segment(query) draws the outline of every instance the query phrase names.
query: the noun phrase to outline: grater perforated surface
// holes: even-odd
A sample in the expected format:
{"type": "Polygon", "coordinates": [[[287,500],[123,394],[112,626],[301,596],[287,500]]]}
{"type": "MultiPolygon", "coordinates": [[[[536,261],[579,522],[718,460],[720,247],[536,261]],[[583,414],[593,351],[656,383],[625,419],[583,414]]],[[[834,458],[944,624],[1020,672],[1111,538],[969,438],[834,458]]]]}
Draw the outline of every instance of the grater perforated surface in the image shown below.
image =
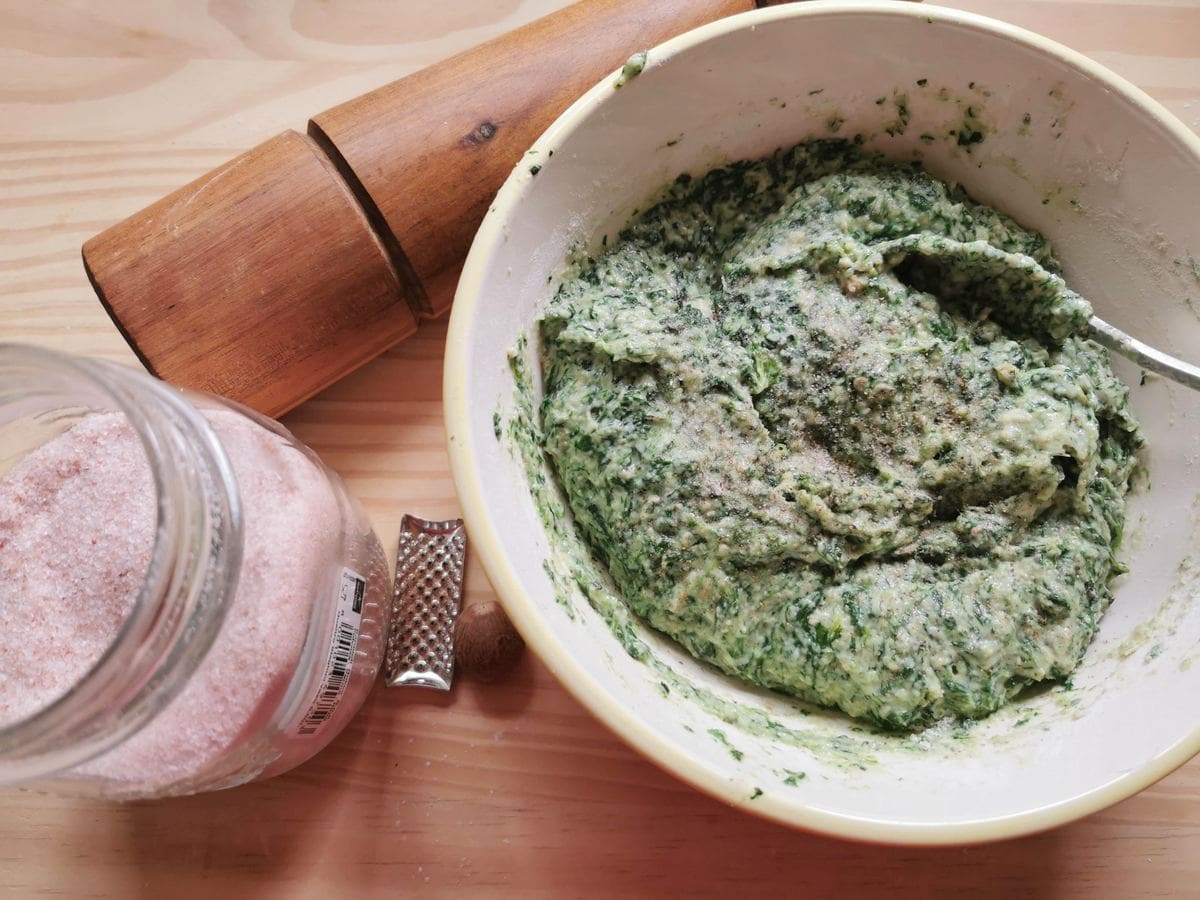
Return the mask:
{"type": "Polygon", "coordinates": [[[385,658],[385,677],[387,686],[418,686],[449,691],[453,679],[454,661],[453,630],[461,607],[466,538],[462,520],[430,521],[405,514],[400,530],[391,622],[385,658]]]}

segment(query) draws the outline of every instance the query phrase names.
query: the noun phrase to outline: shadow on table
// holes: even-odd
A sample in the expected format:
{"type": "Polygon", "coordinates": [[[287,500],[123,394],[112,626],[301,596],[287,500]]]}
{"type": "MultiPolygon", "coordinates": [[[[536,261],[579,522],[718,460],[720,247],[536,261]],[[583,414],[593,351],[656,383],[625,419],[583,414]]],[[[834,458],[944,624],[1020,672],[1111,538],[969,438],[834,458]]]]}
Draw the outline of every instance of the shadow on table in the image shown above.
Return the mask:
{"type": "MultiPolygon", "coordinates": [[[[500,687],[480,685],[460,678],[451,693],[417,689],[387,689],[378,684],[358,716],[323,752],[293,771],[264,782],[197,796],[122,806],[118,819],[128,825],[127,839],[114,841],[135,873],[130,882],[138,897],[207,896],[224,884],[239,896],[252,887],[299,888],[328,877],[331,856],[353,867],[393,859],[395,849],[410,840],[416,845],[430,830],[436,799],[465,787],[470,797],[491,790],[487,767],[471,767],[474,746],[481,760],[510,722],[519,721],[534,691],[532,664],[527,655],[500,687]]],[[[421,852],[414,852],[410,874],[419,880],[421,852]]]]}
{"type": "Polygon", "coordinates": [[[351,726],[317,757],[292,772],[270,780],[213,793],[175,799],[135,803],[126,808],[128,864],[137,872],[137,896],[158,898],[196,895],[195,887],[203,883],[238,883],[244,891],[249,885],[291,880],[305,868],[304,858],[318,852],[333,831],[337,807],[344,802],[342,779],[333,772],[356,772],[370,760],[351,726]]]}
{"type": "MultiPolygon", "coordinates": [[[[411,895],[598,897],[790,896],[989,897],[1125,896],[1126,889],[1152,882],[1167,891],[1187,873],[1161,856],[1161,832],[1127,828],[1129,815],[1145,819],[1148,811],[1103,813],[1057,831],[999,844],[963,848],[913,849],[854,844],[796,832],[732,809],[686,786],[639,757],[583,712],[528,655],[501,687],[460,682],[452,694],[376,689],[360,716],[325,752],[292,773],[261,784],[194,798],[126,808],[132,896],[221,898],[253,894],[366,897],[411,895]]],[[[1156,804],[1145,796],[1128,803],[1156,804]]]]}

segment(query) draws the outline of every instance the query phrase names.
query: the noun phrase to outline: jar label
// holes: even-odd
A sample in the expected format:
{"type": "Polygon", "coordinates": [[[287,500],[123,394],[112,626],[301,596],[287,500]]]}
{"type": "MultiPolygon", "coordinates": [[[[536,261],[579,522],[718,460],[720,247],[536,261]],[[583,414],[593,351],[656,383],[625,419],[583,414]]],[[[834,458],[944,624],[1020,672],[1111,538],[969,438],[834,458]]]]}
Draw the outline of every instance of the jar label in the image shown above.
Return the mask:
{"type": "Polygon", "coordinates": [[[326,725],[345,691],[350,676],[361,623],[363,602],[365,591],[365,578],[348,568],[343,568],[339,586],[339,592],[333,628],[323,676],[316,692],[295,733],[302,736],[315,735],[326,725]]]}

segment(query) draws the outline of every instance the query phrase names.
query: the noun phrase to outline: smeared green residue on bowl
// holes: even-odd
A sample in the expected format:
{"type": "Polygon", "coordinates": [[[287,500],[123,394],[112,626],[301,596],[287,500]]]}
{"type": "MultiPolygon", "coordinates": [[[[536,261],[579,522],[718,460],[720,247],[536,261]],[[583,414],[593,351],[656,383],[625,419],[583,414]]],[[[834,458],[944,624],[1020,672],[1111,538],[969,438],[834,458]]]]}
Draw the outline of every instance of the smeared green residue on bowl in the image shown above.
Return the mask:
{"type": "MultiPolygon", "coordinates": [[[[501,428],[502,442],[524,470],[534,506],[545,531],[547,551],[543,567],[554,588],[555,601],[571,619],[579,621],[576,603],[581,598],[598,616],[628,656],[648,666],[648,680],[659,682],[659,695],[667,702],[687,702],[720,722],[751,735],[764,737],[808,751],[831,767],[857,771],[875,762],[876,743],[847,735],[807,732],[786,726],[761,709],[723,697],[689,679],[659,657],[641,635],[642,627],[576,532],[557,485],[546,464],[537,416],[537,402],[526,339],[522,337],[508,357],[514,382],[513,402],[501,428]]],[[[796,701],[795,708],[804,713],[808,708],[796,701]]]]}
{"type": "Polygon", "coordinates": [[[640,51],[631,55],[627,61],[623,66],[617,78],[613,84],[614,89],[619,89],[636,77],[642,72],[646,65],[648,56],[647,51],[640,51]]]}

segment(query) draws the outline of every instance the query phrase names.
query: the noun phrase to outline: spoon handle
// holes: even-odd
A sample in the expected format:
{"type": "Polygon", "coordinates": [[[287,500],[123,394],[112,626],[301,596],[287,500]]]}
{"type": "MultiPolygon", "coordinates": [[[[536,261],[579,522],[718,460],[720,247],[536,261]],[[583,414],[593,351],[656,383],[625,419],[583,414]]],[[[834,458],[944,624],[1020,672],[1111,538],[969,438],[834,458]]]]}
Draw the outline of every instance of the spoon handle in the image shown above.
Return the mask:
{"type": "Polygon", "coordinates": [[[1096,316],[1091,316],[1088,325],[1088,337],[1110,350],[1135,362],[1147,371],[1153,372],[1195,390],[1200,390],[1200,367],[1177,359],[1132,337],[1096,316]]]}

